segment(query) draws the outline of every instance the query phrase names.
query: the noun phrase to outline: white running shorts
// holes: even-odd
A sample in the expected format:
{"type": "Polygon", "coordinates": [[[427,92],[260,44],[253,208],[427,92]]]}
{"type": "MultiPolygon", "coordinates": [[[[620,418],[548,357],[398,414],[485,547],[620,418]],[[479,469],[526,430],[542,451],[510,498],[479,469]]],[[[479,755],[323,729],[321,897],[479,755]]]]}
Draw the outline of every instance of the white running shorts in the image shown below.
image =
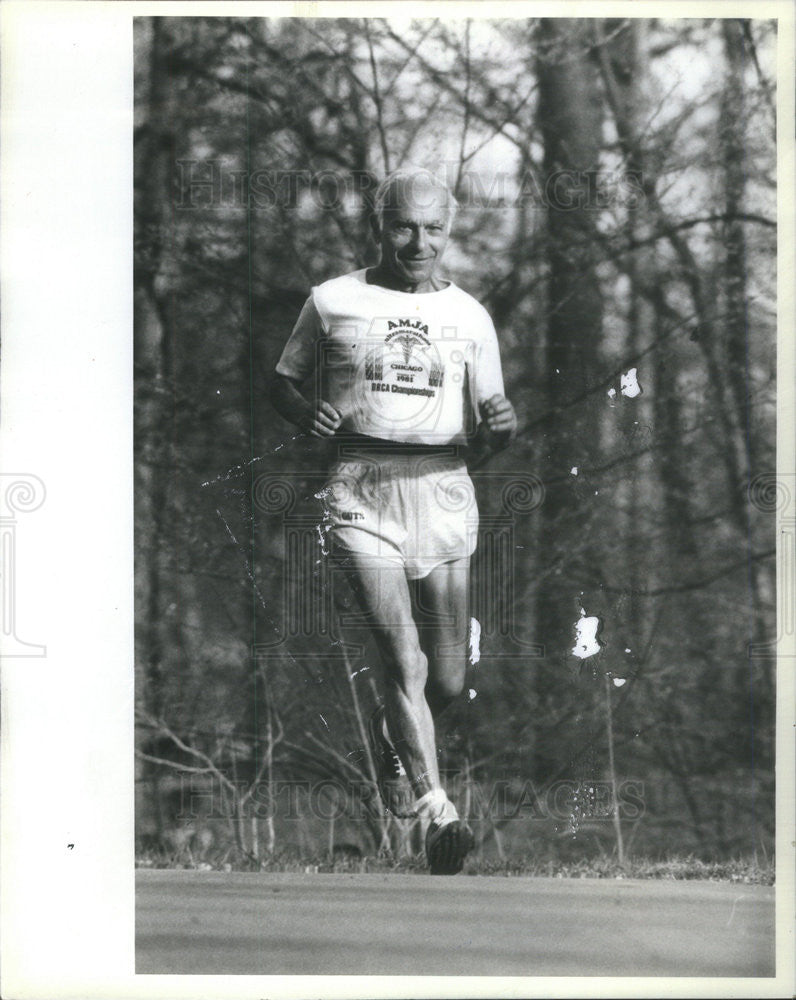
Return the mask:
{"type": "Polygon", "coordinates": [[[432,449],[408,446],[383,450],[352,448],[332,466],[326,486],[318,495],[323,507],[322,529],[329,551],[345,555],[346,551],[372,557],[375,563],[385,560],[404,569],[408,580],[426,577],[437,565],[472,555],[477,543],[478,515],[473,485],[464,460],[440,448],[432,449]]]}

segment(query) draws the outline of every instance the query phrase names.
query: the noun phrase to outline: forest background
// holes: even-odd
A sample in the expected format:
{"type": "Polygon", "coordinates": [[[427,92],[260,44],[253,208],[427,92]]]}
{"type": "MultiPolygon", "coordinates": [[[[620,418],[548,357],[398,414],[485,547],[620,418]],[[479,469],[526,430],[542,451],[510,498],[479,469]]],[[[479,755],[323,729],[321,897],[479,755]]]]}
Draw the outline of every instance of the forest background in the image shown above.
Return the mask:
{"type": "Polygon", "coordinates": [[[443,270],[489,309],[499,334],[506,386],[521,421],[516,443],[473,474],[482,518],[470,600],[481,638],[463,696],[440,733],[440,763],[451,793],[475,826],[480,864],[690,856],[707,861],[774,856],[775,515],[786,487],[775,479],[776,273],[776,22],[755,20],[178,18],[135,19],[135,357],[137,829],[139,856],[254,867],[293,860],[410,856],[420,848],[418,825],[386,816],[379,805],[364,730],[379,693],[379,661],[369,642],[340,630],[351,599],[322,558],[317,494],[328,456],[325,447],[283,421],[269,405],[269,376],[312,285],[376,260],[367,225],[373,192],[385,172],[408,164],[429,167],[450,184],[461,204],[443,270]],[[599,653],[576,656],[576,624],[583,618],[599,619],[599,653]]]}

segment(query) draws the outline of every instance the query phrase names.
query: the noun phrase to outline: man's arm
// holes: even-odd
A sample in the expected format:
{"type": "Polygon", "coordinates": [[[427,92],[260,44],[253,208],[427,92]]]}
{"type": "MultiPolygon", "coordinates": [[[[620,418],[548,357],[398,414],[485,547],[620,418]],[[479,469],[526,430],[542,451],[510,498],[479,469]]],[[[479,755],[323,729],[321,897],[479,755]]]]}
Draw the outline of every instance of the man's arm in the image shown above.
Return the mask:
{"type": "Polygon", "coordinates": [[[299,390],[300,382],[274,371],[270,388],[271,401],[278,413],[285,419],[315,437],[332,437],[341,423],[341,416],[333,406],[324,400],[319,400],[314,404],[307,400],[299,390]]]}
{"type": "Polygon", "coordinates": [[[468,362],[468,392],[480,418],[477,432],[470,438],[467,459],[469,466],[481,465],[493,455],[507,447],[516,434],[517,421],[513,406],[505,396],[500,353],[497,335],[491,318],[483,306],[475,305],[472,331],[474,351],[468,362]]]}
{"type": "Polygon", "coordinates": [[[480,404],[479,409],[482,419],[477,432],[469,442],[466,458],[469,467],[474,468],[484,464],[493,455],[507,448],[516,435],[517,421],[513,406],[507,398],[499,394],[495,394],[480,404]]]}

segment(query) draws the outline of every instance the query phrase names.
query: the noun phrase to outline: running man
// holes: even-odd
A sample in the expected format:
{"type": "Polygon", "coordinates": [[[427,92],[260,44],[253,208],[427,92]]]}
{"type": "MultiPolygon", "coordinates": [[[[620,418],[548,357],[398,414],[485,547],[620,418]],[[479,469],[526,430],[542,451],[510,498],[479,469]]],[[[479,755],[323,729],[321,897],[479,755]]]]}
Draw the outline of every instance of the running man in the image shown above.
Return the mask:
{"type": "Polygon", "coordinates": [[[467,464],[507,445],[516,431],[516,416],[505,396],[497,338],[489,314],[476,300],[438,273],[457,205],[448,188],[428,171],[396,171],[377,190],[372,229],[381,254],[378,266],[349,273],[313,288],[275,369],[274,404],[282,416],[318,438],[334,438],[338,451],[322,497],[330,556],[343,568],[375,639],[385,670],[384,702],[370,721],[370,738],[377,766],[379,790],[388,809],[398,816],[419,815],[426,821],[426,853],[432,874],[459,873],[474,837],[441,786],[433,721],[463,691],[468,629],[469,560],[476,546],[477,510],[467,464]]]}

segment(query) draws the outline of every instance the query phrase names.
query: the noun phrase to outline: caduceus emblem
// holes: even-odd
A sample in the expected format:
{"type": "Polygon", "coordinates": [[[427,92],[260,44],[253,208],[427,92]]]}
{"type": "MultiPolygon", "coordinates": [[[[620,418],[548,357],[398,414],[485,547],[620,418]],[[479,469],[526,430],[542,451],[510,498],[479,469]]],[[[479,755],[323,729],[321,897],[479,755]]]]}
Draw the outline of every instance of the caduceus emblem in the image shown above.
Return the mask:
{"type": "Polygon", "coordinates": [[[412,351],[416,341],[414,337],[408,334],[404,334],[395,337],[393,342],[400,344],[403,350],[404,364],[408,365],[410,360],[412,351]]]}

